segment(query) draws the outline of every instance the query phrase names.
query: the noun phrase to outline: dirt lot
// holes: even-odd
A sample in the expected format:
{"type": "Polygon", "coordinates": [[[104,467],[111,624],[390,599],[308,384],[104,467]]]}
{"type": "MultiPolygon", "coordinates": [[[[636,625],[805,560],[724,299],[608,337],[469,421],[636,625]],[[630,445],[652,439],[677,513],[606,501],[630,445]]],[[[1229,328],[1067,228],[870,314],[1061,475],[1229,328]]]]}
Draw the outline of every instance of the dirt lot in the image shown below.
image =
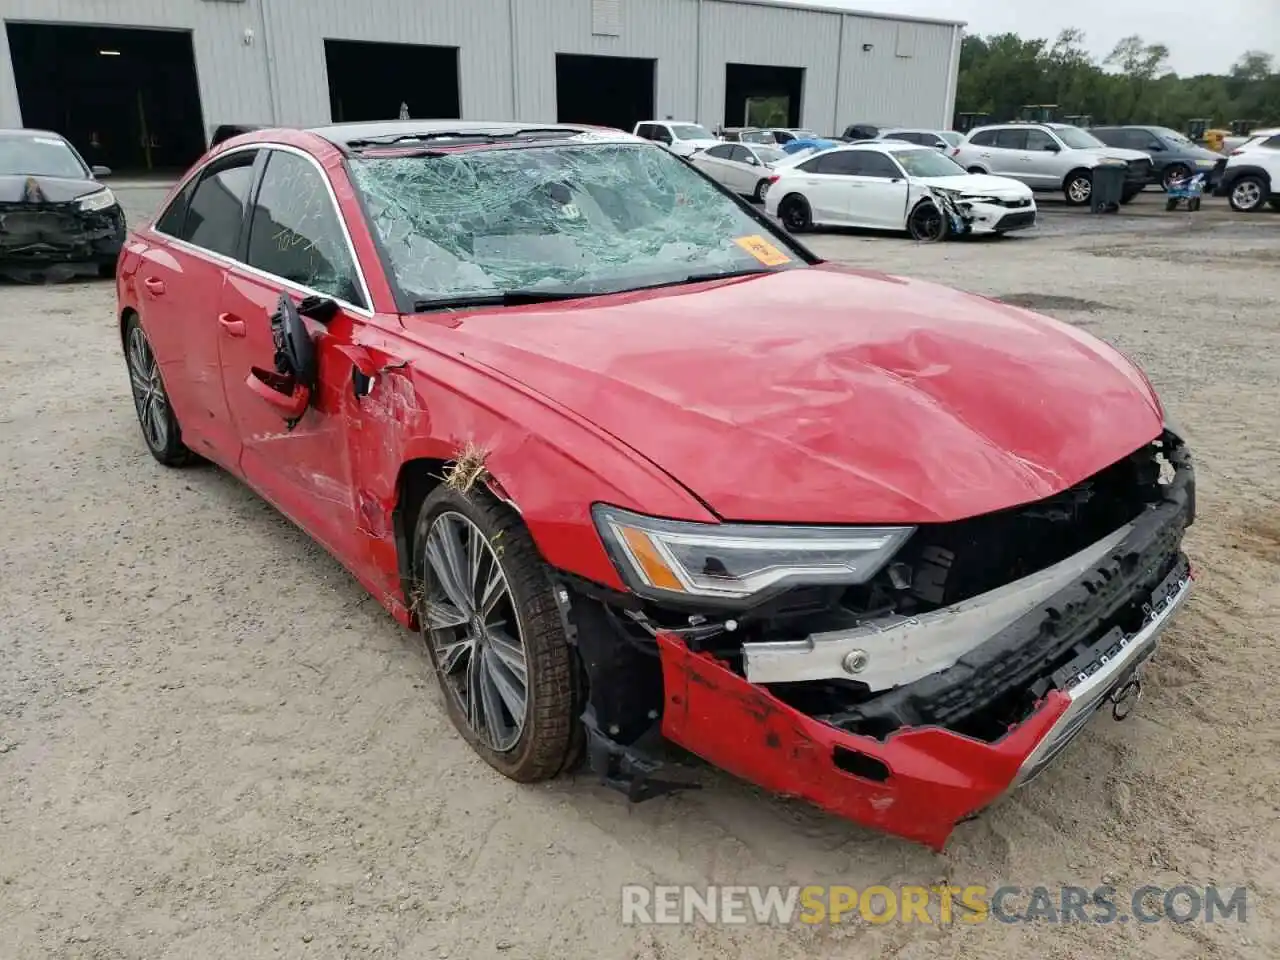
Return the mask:
{"type": "MultiPolygon", "coordinates": [[[[1274,708],[1280,629],[1280,216],[1239,223],[1222,211],[1164,217],[1145,197],[1134,211],[1102,223],[1056,210],[1038,237],[920,247],[898,239],[819,236],[812,245],[829,258],[925,277],[1040,308],[1112,341],[1144,365],[1198,451],[1202,515],[1189,540],[1200,588],[1151,667],[1145,700],[1128,723],[1097,717],[1078,744],[1041,779],[959,830],[944,855],[874,835],[707,771],[704,791],[634,806],[583,778],[524,789],[498,778],[453,736],[420,650],[332,560],[236,482],[212,467],[168,472],[147,455],[130,404],[107,283],[3,288],[0,315],[0,530],[0,960],[230,957],[652,958],[1146,958],[1274,957],[1280,937],[1280,721],[1274,708]],[[1090,926],[845,924],[835,928],[622,927],[618,891],[623,883],[919,884],[946,880],[958,885],[1114,884],[1124,895],[1142,884],[1248,886],[1248,922],[1090,926]]],[[[156,191],[122,189],[135,212],[156,203],[156,191]]]]}

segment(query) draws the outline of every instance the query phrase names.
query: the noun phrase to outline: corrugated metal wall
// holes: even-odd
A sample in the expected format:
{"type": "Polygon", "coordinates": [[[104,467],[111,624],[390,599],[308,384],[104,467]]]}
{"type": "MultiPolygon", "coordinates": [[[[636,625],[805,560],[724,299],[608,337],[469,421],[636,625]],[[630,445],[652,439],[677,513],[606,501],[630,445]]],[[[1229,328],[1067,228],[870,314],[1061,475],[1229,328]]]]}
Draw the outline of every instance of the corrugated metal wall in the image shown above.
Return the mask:
{"type": "MultiPolygon", "coordinates": [[[[262,26],[259,0],[231,3],[206,0],[0,0],[0,20],[45,23],[66,23],[134,27],[156,27],[191,31],[205,128],[217,122],[273,123],[272,109],[268,94],[266,47],[261,40],[262,26]],[[244,30],[254,30],[254,42],[247,45],[244,41],[244,30]]],[[[0,30],[0,126],[20,126],[20,112],[6,33],[0,30]]]]}
{"type": "MultiPolygon", "coordinates": [[[[323,123],[329,121],[328,80],[323,43],[325,38],[458,46],[462,116],[552,121],[556,118],[555,53],[655,58],[655,116],[723,123],[727,63],[805,67],[801,123],[823,132],[837,132],[855,120],[927,125],[948,125],[953,104],[958,30],[948,25],[902,22],[830,12],[706,0],[264,0],[0,0],[0,17],[7,21],[56,22],[179,29],[192,31],[205,130],[220,122],[323,123]],[[593,13],[612,22],[609,36],[593,35],[593,13]]],[[[7,41],[0,31],[0,125],[18,125],[20,116],[7,41]]]]}
{"type": "Polygon", "coordinates": [[[621,0],[621,25],[617,36],[595,36],[592,32],[593,0],[515,0],[520,118],[541,121],[556,121],[555,53],[561,53],[657,59],[655,82],[655,115],[689,118],[696,111],[697,71],[697,0],[621,0]]]}
{"type": "Polygon", "coordinates": [[[509,0],[268,0],[267,9],[269,43],[276,56],[274,69],[281,118],[292,124],[318,124],[330,121],[328,82],[323,43],[325,38],[459,47],[459,89],[463,117],[500,119],[514,116],[509,0]]]}
{"type": "Polygon", "coordinates": [[[953,75],[958,66],[957,29],[952,26],[846,16],[841,43],[843,54],[839,72],[838,133],[849,123],[863,122],[947,128],[951,127],[955,93],[953,75]]]}
{"type": "Polygon", "coordinates": [[[830,132],[835,111],[836,84],[839,64],[840,15],[774,7],[748,5],[707,0],[702,7],[702,81],[699,102],[699,118],[706,124],[742,126],[742,118],[724,116],[727,63],[738,63],[805,68],[800,124],[822,132],[830,132]]]}

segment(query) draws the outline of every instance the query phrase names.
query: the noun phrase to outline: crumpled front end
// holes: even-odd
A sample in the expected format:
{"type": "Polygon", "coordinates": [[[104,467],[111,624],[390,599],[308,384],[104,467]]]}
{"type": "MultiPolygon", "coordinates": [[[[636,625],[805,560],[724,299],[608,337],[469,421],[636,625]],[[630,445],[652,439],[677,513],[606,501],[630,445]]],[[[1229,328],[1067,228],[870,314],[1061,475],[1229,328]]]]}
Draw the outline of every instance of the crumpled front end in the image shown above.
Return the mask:
{"type": "Polygon", "coordinates": [[[1140,693],[1140,668],[1156,647],[1159,635],[1190,593],[1192,574],[1181,540],[1195,516],[1195,481],[1183,441],[1167,431],[1158,440],[1057,496],[990,515],[918,528],[877,580],[851,588],[796,589],[751,612],[704,614],[616,607],[606,598],[573,597],[574,608],[595,610],[575,625],[591,688],[585,715],[595,768],[617,786],[659,777],[655,735],[745,779],[782,795],[799,797],[855,822],[941,849],[955,825],[1044,770],[1101,706],[1122,719],[1140,693]]]}
{"type": "Polygon", "coordinates": [[[79,273],[96,274],[101,266],[113,263],[123,244],[126,233],[125,215],[117,204],[107,209],[84,211],[74,201],[59,203],[0,203],[0,272],[18,279],[28,279],[35,275],[73,276],[79,273]]]}

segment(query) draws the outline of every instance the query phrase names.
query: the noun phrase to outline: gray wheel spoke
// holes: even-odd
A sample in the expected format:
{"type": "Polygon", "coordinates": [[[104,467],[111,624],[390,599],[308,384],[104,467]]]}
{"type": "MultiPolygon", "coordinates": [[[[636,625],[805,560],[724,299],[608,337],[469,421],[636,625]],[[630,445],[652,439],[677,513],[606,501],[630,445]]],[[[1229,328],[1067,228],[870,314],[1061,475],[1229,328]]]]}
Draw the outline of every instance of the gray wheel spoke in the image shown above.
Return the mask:
{"type": "Polygon", "coordinates": [[[441,587],[454,607],[470,616],[474,612],[472,603],[464,584],[465,556],[455,534],[455,527],[445,516],[439,519],[428,534],[427,551],[428,561],[441,587]]]}
{"type": "Polygon", "coordinates": [[[483,651],[485,671],[511,716],[522,717],[525,711],[526,689],[523,680],[523,669],[517,684],[513,673],[494,647],[489,645],[483,651]]]}
{"type": "Polygon", "coordinates": [[[490,566],[483,588],[478,594],[478,611],[482,617],[488,618],[496,606],[508,593],[506,581],[500,566],[495,560],[490,566]]]}
{"type": "Polygon", "coordinates": [[[521,697],[527,682],[527,668],[523,648],[500,629],[490,626],[486,630],[487,649],[490,650],[499,668],[509,671],[521,688],[521,697]]]}
{"type": "Polygon", "coordinates": [[[461,611],[448,600],[444,598],[436,598],[428,601],[427,611],[430,628],[434,630],[444,630],[459,627],[468,623],[469,617],[466,613],[461,611]]]}
{"type": "Polygon", "coordinates": [[[436,648],[441,670],[446,674],[454,673],[462,656],[474,649],[474,642],[469,636],[465,636],[457,641],[438,643],[436,648]]]}
{"type": "Polygon", "coordinates": [[[129,369],[131,384],[136,394],[145,394],[150,388],[150,382],[131,362],[129,369]]]}
{"type": "Polygon", "coordinates": [[[428,531],[423,549],[429,590],[424,625],[441,679],[473,735],[496,751],[509,751],[520,741],[529,709],[529,668],[518,614],[500,558],[480,528],[463,514],[449,510],[436,517],[428,531]]]}
{"type": "MultiPolygon", "coordinates": [[[[487,654],[482,653],[479,658],[478,676],[481,695],[481,711],[484,728],[483,732],[489,744],[496,749],[503,749],[509,731],[503,720],[502,697],[494,676],[487,668],[487,654]]],[[[518,713],[513,712],[513,716],[523,716],[523,709],[518,713]]]]}

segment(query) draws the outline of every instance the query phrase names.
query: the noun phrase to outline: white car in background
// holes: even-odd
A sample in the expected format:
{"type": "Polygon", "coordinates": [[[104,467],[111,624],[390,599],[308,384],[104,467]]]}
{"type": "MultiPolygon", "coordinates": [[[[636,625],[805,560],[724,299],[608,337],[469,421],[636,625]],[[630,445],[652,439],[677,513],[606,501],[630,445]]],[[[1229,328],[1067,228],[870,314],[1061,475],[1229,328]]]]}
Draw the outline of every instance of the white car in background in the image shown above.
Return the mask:
{"type": "Polygon", "coordinates": [[[644,121],[637,123],[633,132],[635,136],[660,143],[679,156],[688,157],[695,153],[723,142],[706,128],[698,123],[666,120],[668,121],[644,121]]]}
{"type": "Polygon", "coordinates": [[[1231,151],[1214,195],[1228,197],[1231,207],[1238,212],[1250,213],[1260,211],[1265,205],[1280,211],[1280,128],[1255,131],[1247,141],[1231,151]]]}
{"type": "Polygon", "coordinates": [[[757,202],[762,202],[774,165],[788,156],[778,147],[757,144],[725,142],[703,150],[690,157],[689,162],[722,185],[738,194],[750,197],[757,202]]]}
{"type": "Polygon", "coordinates": [[[956,131],[937,130],[918,128],[891,128],[882,131],[877,139],[908,142],[939,149],[950,150],[956,148],[963,142],[964,136],[956,131]]]}
{"type": "Polygon", "coordinates": [[[818,226],[838,226],[897,231],[907,231],[909,218],[920,204],[932,204],[931,190],[951,197],[968,220],[971,234],[1005,233],[1035,226],[1037,210],[1031,188],[1015,179],[988,175],[970,174],[935,148],[904,142],[876,141],[834,148],[806,156],[800,163],[776,168],[766,194],[765,212],[779,219],[789,231],[796,232],[818,226]]]}

